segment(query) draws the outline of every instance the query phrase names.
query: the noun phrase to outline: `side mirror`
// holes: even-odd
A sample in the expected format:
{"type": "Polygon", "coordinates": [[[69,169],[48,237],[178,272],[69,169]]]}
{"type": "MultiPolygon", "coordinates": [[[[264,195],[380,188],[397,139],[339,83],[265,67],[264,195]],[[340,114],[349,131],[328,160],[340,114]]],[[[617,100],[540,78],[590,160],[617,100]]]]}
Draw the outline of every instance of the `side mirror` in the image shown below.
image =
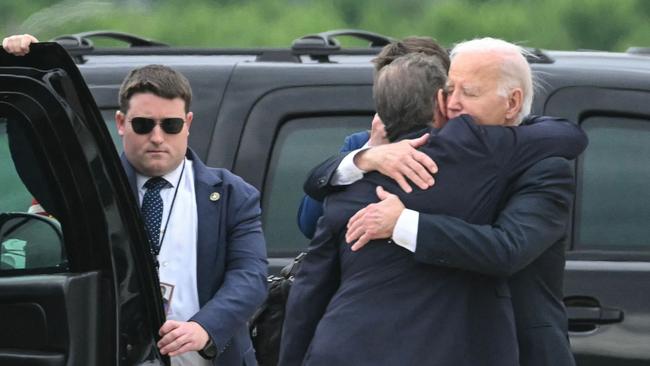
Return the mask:
{"type": "Polygon", "coordinates": [[[60,225],[55,219],[28,213],[0,213],[0,272],[8,270],[26,270],[48,268],[67,269],[67,262],[64,249],[63,237],[60,225]]]}

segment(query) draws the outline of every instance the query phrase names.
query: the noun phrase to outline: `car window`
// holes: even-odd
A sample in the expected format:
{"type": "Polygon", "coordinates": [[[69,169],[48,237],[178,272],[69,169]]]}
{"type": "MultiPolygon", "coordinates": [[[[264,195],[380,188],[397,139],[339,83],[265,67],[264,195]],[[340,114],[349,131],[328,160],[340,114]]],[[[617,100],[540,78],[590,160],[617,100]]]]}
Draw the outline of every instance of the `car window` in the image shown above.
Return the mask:
{"type": "Polygon", "coordinates": [[[123,146],[121,142],[121,138],[118,133],[115,122],[115,114],[116,110],[110,109],[104,109],[100,111],[111,136],[111,138],[118,152],[121,153],[123,149],[123,146]]]}
{"type": "Polygon", "coordinates": [[[589,145],[585,152],[579,165],[579,175],[576,205],[576,249],[623,250],[627,249],[642,250],[650,250],[650,192],[648,185],[650,176],[650,119],[623,117],[594,116],[584,119],[581,125],[589,138],[589,145]]]}
{"type": "Polygon", "coordinates": [[[269,255],[290,255],[306,248],[308,241],[299,230],[297,224],[297,210],[304,195],[302,186],[310,170],[327,158],[337,153],[341,147],[345,136],[370,127],[371,116],[337,116],[335,117],[319,117],[294,119],[284,123],[278,133],[270,159],[269,171],[266,178],[262,203],[263,209],[263,222],[269,255]]]}
{"type": "MultiPolygon", "coordinates": [[[[35,200],[18,173],[9,146],[9,137],[7,131],[10,121],[5,118],[0,118],[0,184],[2,188],[0,192],[0,275],[7,274],[15,275],[16,270],[25,270],[48,269],[48,272],[67,269],[60,223],[53,217],[35,200]]],[[[28,176],[33,181],[45,182],[40,175],[36,164],[28,164],[34,169],[23,170],[23,176],[28,176]]],[[[15,152],[23,158],[29,155],[32,145],[24,142],[25,140],[17,139],[20,143],[20,151],[15,152]]],[[[49,190],[44,184],[39,189],[39,194],[49,195],[49,190]]]]}
{"type": "Polygon", "coordinates": [[[2,211],[7,212],[18,212],[25,211],[30,207],[31,201],[31,196],[18,177],[14,168],[9,150],[7,134],[6,128],[8,119],[0,118],[0,173],[2,177],[2,189],[0,189],[0,201],[2,204],[2,211]]]}

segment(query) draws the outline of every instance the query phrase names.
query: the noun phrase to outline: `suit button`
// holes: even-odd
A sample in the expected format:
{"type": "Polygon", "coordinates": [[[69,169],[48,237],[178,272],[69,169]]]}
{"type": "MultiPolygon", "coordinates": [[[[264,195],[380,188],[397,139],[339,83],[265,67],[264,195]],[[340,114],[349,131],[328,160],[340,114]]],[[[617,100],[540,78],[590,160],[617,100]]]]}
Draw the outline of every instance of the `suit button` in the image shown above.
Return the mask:
{"type": "Polygon", "coordinates": [[[324,178],[319,178],[318,180],[318,184],[322,186],[326,184],[326,179],[324,178]]]}
{"type": "Polygon", "coordinates": [[[434,261],[438,264],[443,265],[448,263],[448,261],[444,259],[437,259],[434,261]]]}

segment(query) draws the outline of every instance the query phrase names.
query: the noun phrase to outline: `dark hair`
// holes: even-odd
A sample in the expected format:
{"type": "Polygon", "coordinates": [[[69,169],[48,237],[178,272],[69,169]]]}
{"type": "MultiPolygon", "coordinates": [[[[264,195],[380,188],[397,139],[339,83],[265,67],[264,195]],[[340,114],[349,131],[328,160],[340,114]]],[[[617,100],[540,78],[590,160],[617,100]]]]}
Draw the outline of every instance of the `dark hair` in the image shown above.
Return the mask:
{"type": "Polygon", "coordinates": [[[393,42],[385,46],[380,52],[377,57],[372,60],[375,65],[375,69],[377,72],[394,61],[396,58],[412,53],[419,53],[438,58],[446,75],[450,66],[450,60],[448,51],[437,43],[435,40],[429,37],[413,36],[404,38],[402,41],[393,42]]]}
{"type": "Polygon", "coordinates": [[[148,65],[131,71],[124,80],[120,88],[119,95],[119,103],[121,112],[126,114],[128,111],[130,98],[135,94],[140,93],[151,93],[162,98],[169,99],[182,98],[185,103],[185,113],[189,112],[192,96],[192,92],[189,82],[186,77],[179,72],[169,67],[162,65],[148,65]]]}
{"type": "Polygon", "coordinates": [[[438,58],[417,53],[411,53],[396,59],[389,65],[383,68],[378,72],[373,89],[373,93],[376,109],[385,126],[386,134],[389,141],[394,141],[402,135],[431,125],[436,105],[436,94],[444,85],[446,81],[446,74],[438,58]]]}

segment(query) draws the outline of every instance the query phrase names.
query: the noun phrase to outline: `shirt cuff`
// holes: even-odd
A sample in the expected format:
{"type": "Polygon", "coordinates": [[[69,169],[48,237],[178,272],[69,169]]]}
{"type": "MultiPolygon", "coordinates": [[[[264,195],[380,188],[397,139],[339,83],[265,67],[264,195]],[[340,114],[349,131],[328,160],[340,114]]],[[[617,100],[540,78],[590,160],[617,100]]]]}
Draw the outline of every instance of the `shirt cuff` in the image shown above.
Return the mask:
{"type": "Polygon", "coordinates": [[[419,221],[419,212],[408,209],[404,209],[398,219],[394,229],[392,238],[394,243],[414,253],[416,249],[417,236],[419,221]]]}
{"type": "Polygon", "coordinates": [[[338,167],[334,173],[331,180],[331,185],[349,185],[363,178],[364,171],[358,168],[354,163],[354,159],[355,155],[361,151],[367,148],[365,145],[361,149],[354,150],[347,154],[338,167]]]}

